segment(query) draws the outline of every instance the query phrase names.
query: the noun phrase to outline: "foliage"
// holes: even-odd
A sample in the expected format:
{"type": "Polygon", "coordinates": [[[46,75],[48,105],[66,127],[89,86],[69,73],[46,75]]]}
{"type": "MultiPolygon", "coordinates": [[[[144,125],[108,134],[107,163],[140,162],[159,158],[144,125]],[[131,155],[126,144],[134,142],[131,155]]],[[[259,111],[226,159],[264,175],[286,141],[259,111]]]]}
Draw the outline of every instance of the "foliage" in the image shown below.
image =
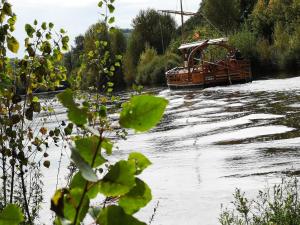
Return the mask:
{"type": "Polygon", "coordinates": [[[38,215],[42,198],[42,185],[40,169],[42,165],[49,168],[50,162],[46,159],[48,156],[47,150],[49,146],[50,139],[57,141],[54,137],[52,139],[48,134],[48,130],[43,126],[47,120],[47,116],[45,116],[44,121],[35,122],[34,119],[41,113],[49,114],[50,108],[41,103],[35,93],[41,89],[52,90],[59,86],[66,76],[65,68],[61,66],[62,55],[62,51],[67,50],[69,39],[64,30],[56,32],[53,24],[44,22],[40,24],[36,21],[32,24],[25,24],[25,31],[27,36],[25,40],[25,56],[21,59],[10,61],[6,56],[7,49],[14,53],[20,48],[17,41],[11,34],[14,30],[14,25],[16,21],[16,16],[12,11],[11,5],[6,1],[1,1],[0,8],[1,19],[0,28],[0,48],[1,76],[0,99],[0,147],[1,189],[4,191],[0,193],[1,202],[0,209],[6,208],[2,212],[6,214],[6,210],[15,212],[16,220],[22,221],[20,214],[15,205],[21,206],[22,210],[25,215],[23,220],[27,224],[32,224],[38,215]],[[17,86],[20,82],[24,90],[24,97],[20,96],[17,86]]]}
{"type": "Polygon", "coordinates": [[[108,67],[115,66],[112,62],[116,61],[118,59],[115,76],[102,76],[100,83],[105,83],[109,81],[114,83],[115,87],[122,87],[124,83],[122,67],[120,67],[121,63],[121,57],[124,53],[126,48],[126,40],[121,30],[116,28],[109,30],[105,22],[99,22],[92,25],[86,32],[84,36],[77,36],[75,43],[76,46],[69,52],[65,56],[65,64],[68,68],[69,80],[72,85],[76,85],[83,89],[89,89],[96,82],[95,78],[97,77],[99,69],[97,65],[97,56],[103,54],[103,52],[107,51],[107,59],[109,59],[106,63],[111,65],[104,65],[108,67]],[[94,61],[93,65],[86,65],[87,58],[94,58],[94,61]],[[105,46],[100,43],[106,43],[105,46]]]}
{"type": "MultiPolygon", "coordinates": [[[[95,81],[93,89],[97,92],[82,96],[83,101],[76,101],[76,92],[68,89],[61,93],[57,96],[60,102],[68,109],[68,119],[77,126],[77,135],[72,135],[72,132],[65,134],[67,139],[72,139],[71,156],[72,161],[76,166],[78,171],[72,178],[70,185],[56,191],[51,201],[51,208],[56,214],[55,224],[81,224],[86,218],[91,217],[95,224],[118,225],[118,224],[137,225],[141,225],[145,224],[134,217],[134,214],[149,203],[152,198],[151,191],[147,184],[137,177],[152,163],[143,155],[135,152],[130,154],[127,159],[111,163],[107,157],[112,154],[113,144],[108,135],[114,132],[117,137],[118,132],[112,128],[111,120],[108,114],[117,99],[111,94],[113,86],[108,83],[103,84],[95,81]],[[100,194],[105,199],[102,205],[93,205],[92,201],[99,197],[100,194]]],[[[143,132],[147,131],[156,125],[161,119],[167,104],[166,100],[161,98],[147,95],[134,96],[127,102],[123,103],[120,115],[119,123],[122,128],[131,128],[137,132],[143,132]]],[[[116,72],[115,68],[111,66],[112,61],[107,48],[107,42],[96,40],[94,44],[98,47],[94,50],[90,49],[88,56],[85,60],[86,65],[97,66],[98,73],[96,79],[98,82],[104,73],[111,76],[116,72]]],[[[111,1],[100,1],[99,6],[101,7],[105,6],[112,12],[114,8],[111,1]]],[[[112,17],[106,16],[105,21],[110,22],[112,17]]]]}
{"type": "Polygon", "coordinates": [[[9,205],[7,205],[0,213],[0,224],[3,225],[19,225],[24,220],[23,215],[19,207],[15,205],[11,204],[9,205]]]}
{"type": "Polygon", "coordinates": [[[246,57],[250,59],[253,59],[257,57],[257,55],[256,48],[252,47],[257,45],[257,39],[254,33],[250,31],[246,26],[244,29],[237,32],[230,36],[229,43],[233,46],[240,50],[242,54],[246,57]]]}
{"type": "Polygon", "coordinates": [[[203,0],[202,3],[201,8],[204,14],[208,19],[210,21],[222,31],[226,33],[227,34],[233,31],[239,27],[240,17],[240,8],[239,1],[237,0],[203,0]]]}
{"type": "Polygon", "coordinates": [[[156,50],[159,54],[163,54],[164,50],[169,44],[172,38],[175,31],[176,24],[173,18],[169,15],[159,14],[156,10],[152,9],[146,10],[141,10],[137,16],[133,20],[133,29],[134,27],[133,33],[139,34],[140,39],[141,43],[145,48],[145,44],[147,43],[156,50]],[[164,42],[162,44],[162,37],[164,42]]]}
{"type": "Polygon", "coordinates": [[[300,205],[298,200],[299,196],[299,186],[297,178],[289,181],[285,180],[279,185],[274,185],[272,189],[268,189],[265,191],[260,191],[256,199],[249,201],[245,196],[238,188],[234,195],[234,202],[233,202],[235,209],[233,210],[224,209],[221,214],[219,220],[222,225],[265,225],[269,224],[292,225],[300,223],[300,205]]]}
{"type": "Polygon", "coordinates": [[[146,85],[165,84],[165,72],[170,69],[180,65],[182,59],[175,54],[169,52],[164,55],[155,55],[153,49],[146,49],[144,53],[141,55],[141,59],[138,65],[137,69],[137,73],[136,82],[139,84],[146,85]]]}
{"type": "Polygon", "coordinates": [[[124,65],[125,79],[128,85],[129,84],[133,83],[136,79],[137,66],[139,62],[141,54],[146,48],[148,46],[154,49],[159,54],[163,54],[169,45],[171,41],[174,36],[176,28],[176,24],[174,20],[171,16],[161,14],[156,11],[152,9],[147,10],[141,10],[133,21],[133,31],[128,41],[128,45],[124,59],[125,60],[124,65]]]}

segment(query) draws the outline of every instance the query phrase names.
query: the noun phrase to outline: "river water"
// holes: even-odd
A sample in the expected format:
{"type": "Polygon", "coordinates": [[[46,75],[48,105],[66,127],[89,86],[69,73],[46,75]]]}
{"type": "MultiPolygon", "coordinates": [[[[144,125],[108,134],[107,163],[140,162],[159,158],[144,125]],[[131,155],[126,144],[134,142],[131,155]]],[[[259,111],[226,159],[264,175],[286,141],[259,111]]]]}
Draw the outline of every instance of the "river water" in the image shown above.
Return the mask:
{"type": "MultiPolygon", "coordinates": [[[[170,102],[165,115],[158,127],[146,134],[130,134],[127,141],[120,141],[116,144],[120,149],[115,151],[114,156],[120,158],[126,158],[129,151],[139,151],[143,153],[152,161],[153,165],[145,171],[142,177],[152,189],[153,195],[153,201],[139,213],[138,217],[147,222],[153,214],[153,209],[158,205],[152,225],[217,225],[222,202],[226,207],[232,200],[235,188],[240,188],[251,197],[255,196],[259,190],[278,182],[283,176],[300,174],[300,77],[283,79],[261,80],[246,84],[223,87],[217,87],[200,90],[191,90],[171,91],[167,89],[151,89],[160,96],[167,98],[170,102]]],[[[45,170],[45,200],[48,200],[56,186],[57,169],[60,159],[60,149],[55,149],[50,155],[52,163],[50,170],[45,170]]],[[[56,119],[60,121],[66,116],[63,108],[57,106],[58,115],[56,119]]],[[[62,170],[59,175],[58,185],[64,185],[66,170],[62,170]]],[[[41,215],[41,222],[46,223],[43,219],[49,213],[47,201],[41,215]]],[[[68,160],[67,154],[63,149],[62,168],[66,167],[68,160]]]]}

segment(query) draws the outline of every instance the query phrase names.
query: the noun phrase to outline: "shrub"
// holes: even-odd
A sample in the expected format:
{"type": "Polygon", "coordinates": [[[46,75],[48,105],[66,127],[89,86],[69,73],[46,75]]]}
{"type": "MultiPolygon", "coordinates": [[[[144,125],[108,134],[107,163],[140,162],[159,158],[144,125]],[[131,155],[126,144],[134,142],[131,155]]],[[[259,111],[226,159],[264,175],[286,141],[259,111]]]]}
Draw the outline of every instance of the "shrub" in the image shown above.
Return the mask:
{"type": "Polygon", "coordinates": [[[137,74],[136,81],[138,84],[149,85],[160,84],[164,84],[166,83],[165,79],[165,75],[164,75],[166,71],[174,67],[179,66],[180,62],[180,58],[178,55],[171,53],[167,53],[164,55],[157,55],[156,51],[154,49],[148,48],[147,48],[144,53],[142,53],[140,61],[137,68],[137,74]]]}
{"type": "Polygon", "coordinates": [[[250,200],[246,198],[244,193],[237,189],[234,195],[234,199],[233,203],[235,210],[230,210],[226,209],[222,211],[219,220],[222,225],[284,225],[293,225],[300,224],[300,203],[298,200],[300,191],[298,181],[296,178],[292,180],[282,180],[282,183],[278,185],[274,185],[270,190],[270,188],[265,191],[260,191],[256,199],[250,201],[250,200]]]}
{"type": "Polygon", "coordinates": [[[246,28],[245,28],[242,30],[237,32],[231,36],[230,35],[229,41],[230,45],[234,46],[235,47],[240,50],[242,54],[246,57],[251,59],[256,58],[257,58],[257,52],[255,48],[252,46],[256,46],[257,40],[257,39],[254,33],[250,31],[246,28]]]}

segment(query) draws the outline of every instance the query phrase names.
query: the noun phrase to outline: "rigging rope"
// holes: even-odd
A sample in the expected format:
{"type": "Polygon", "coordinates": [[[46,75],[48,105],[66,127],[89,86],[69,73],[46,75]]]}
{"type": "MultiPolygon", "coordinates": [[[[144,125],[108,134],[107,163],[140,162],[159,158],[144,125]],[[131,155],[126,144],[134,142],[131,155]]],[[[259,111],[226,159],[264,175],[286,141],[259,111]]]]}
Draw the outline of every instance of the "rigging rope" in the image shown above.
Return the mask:
{"type": "Polygon", "coordinates": [[[161,17],[159,17],[159,22],[161,37],[162,45],[163,55],[165,52],[164,40],[163,33],[162,25],[161,21],[161,17]]]}
{"type": "Polygon", "coordinates": [[[215,26],[202,12],[199,12],[199,13],[212,27],[221,35],[225,37],[227,36],[215,26]]]}

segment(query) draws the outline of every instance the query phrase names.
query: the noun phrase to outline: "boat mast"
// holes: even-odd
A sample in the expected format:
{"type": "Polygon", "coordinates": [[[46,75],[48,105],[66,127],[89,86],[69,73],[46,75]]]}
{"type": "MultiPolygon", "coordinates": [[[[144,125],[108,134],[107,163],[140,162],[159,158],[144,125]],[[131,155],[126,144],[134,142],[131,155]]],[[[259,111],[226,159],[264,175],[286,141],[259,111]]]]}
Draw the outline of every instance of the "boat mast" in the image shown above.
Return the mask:
{"type": "Polygon", "coordinates": [[[181,17],[181,27],[182,43],[184,40],[184,16],[192,16],[196,15],[196,13],[190,12],[184,12],[183,9],[183,0],[180,0],[180,6],[181,10],[180,11],[174,10],[158,10],[159,12],[173,14],[180,15],[181,17]]]}
{"type": "Polygon", "coordinates": [[[183,8],[183,4],[182,0],[180,0],[181,10],[181,28],[182,38],[182,42],[183,44],[184,36],[184,17],[183,8]]]}

